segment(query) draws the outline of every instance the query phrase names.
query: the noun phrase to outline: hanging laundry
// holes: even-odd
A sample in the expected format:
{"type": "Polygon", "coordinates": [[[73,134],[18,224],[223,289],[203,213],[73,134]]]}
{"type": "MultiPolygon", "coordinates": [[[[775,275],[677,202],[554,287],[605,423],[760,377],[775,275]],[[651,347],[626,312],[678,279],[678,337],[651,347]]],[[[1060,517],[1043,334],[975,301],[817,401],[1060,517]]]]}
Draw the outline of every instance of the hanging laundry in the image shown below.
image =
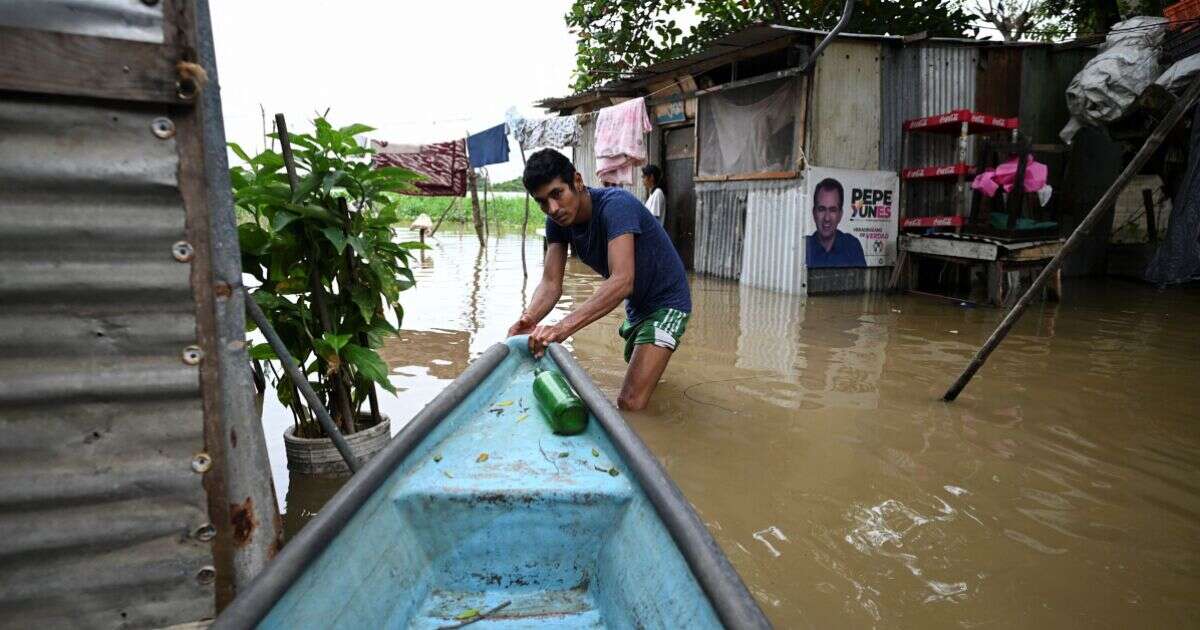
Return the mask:
{"type": "Polygon", "coordinates": [[[461,139],[452,141],[422,145],[404,145],[372,140],[371,145],[375,152],[372,165],[376,168],[392,166],[406,168],[422,175],[425,179],[413,183],[417,191],[403,191],[407,194],[423,196],[463,196],[466,192],[466,175],[469,165],[466,153],[466,141],[461,139]],[[413,152],[413,147],[420,147],[417,151],[413,152]]]}
{"type": "Polygon", "coordinates": [[[509,124],[514,137],[523,148],[527,150],[548,147],[558,149],[577,146],[582,135],[582,131],[579,116],[568,116],[533,119],[518,119],[509,124]]]}
{"type": "Polygon", "coordinates": [[[505,124],[502,123],[484,131],[468,136],[467,141],[467,147],[469,155],[470,166],[476,168],[493,164],[506,163],[509,159],[509,147],[505,124]]]}
{"type": "Polygon", "coordinates": [[[595,148],[597,175],[603,183],[632,184],[635,180],[635,169],[645,164],[647,157],[645,136],[651,129],[644,98],[638,97],[608,108],[601,109],[596,118],[595,148]]]}

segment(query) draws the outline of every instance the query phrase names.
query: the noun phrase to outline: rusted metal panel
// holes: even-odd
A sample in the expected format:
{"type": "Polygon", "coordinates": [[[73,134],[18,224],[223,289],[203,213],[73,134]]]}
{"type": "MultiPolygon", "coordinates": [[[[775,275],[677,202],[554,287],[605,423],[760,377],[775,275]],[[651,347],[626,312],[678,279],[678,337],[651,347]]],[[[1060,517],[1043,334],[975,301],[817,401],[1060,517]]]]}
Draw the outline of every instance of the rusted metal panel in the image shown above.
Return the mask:
{"type": "Polygon", "coordinates": [[[1022,85],[1022,62],[1024,51],[1033,49],[1027,47],[1005,46],[998,46],[979,50],[979,65],[976,80],[975,110],[989,115],[1007,117],[1018,117],[1020,112],[1022,85]]]}
{"type": "Polygon", "coordinates": [[[808,292],[811,295],[841,293],[873,293],[886,291],[888,282],[893,268],[889,267],[840,268],[814,268],[808,270],[808,292]]]}
{"type": "MultiPolygon", "coordinates": [[[[234,586],[234,572],[246,581],[267,557],[278,527],[262,436],[249,388],[240,288],[240,264],[220,128],[219,94],[212,83],[198,103],[181,107],[121,102],[117,93],[100,101],[40,94],[0,94],[0,186],[5,201],[0,223],[0,426],[5,436],[0,455],[0,627],[160,627],[212,618],[218,585],[234,586]],[[236,551],[230,507],[249,498],[255,506],[246,514],[265,535],[247,538],[236,551]]],[[[168,36],[161,51],[190,49],[215,80],[206,1],[193,3],[165,2],[168,36]]]]}
{"type": "Polygon", "coordinates": [[[137,0],[5,0],[0,6],[0,25],[25,29],[161,44],[164,40],[163,19],[163,3],[137,0]]]}
{"type": "Polygon", "coordinates": [[[699,181],[696,185],[697,208],[696,213],[696,230],[694,270],[699,273],[734,279],[739,278],[741,273],[748,195],[748,189],[731,182],[706,183],[699,181]]]}
{"type": "Polygon", "coordinates": [[[740,279],[743,284],[794,294],[803,294],[805,290],[804,263],[805,259],[803,226],[804,222],[802,179],[795,180],[759,181],[739,183],[747,190],[745,237],[740,279]]]}
{"type": "Polygon", "coordinates": [[[810,160],[813,165],[864,170],[878,170],[880,156],[881,94],[877,88],[880,84],[880,43],[866,40],[836,40],[830,44],[817,63],[814,74],[809,123],[812,135],[810,160]]]}

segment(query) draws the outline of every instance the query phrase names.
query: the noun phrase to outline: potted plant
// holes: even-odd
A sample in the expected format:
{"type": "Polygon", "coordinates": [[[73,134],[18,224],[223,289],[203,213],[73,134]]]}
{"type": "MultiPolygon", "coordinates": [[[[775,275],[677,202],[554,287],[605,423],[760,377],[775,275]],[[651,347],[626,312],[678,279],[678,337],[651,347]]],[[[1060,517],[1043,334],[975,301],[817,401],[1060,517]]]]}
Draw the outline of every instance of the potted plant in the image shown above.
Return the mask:
{"type": "MultiPolygon", "coordinates": [[[[418,242],[397,242],[397,205],[395,191],[406,189],[419,175],[396,167],[373,169],[370,163],[371,149],[362,146],[355,136],[374,130],[361,123],[335,129],[323,116],[313,121],[313,133],[288,135],[281,115],[276,136],[285,149],[280,154],[269,148],[252,157],[234,143],[229,147],[245,163],[230,169],[237,214],[243,272],[259,282],[252,294],[359,458],[364,460],[382,448],[390,437],[390,421],[379,413],[375,385],[394,393],[387,366],[376,351],[388,336],[396,334],[404,314],[398,296],[416,282],[409,266],[413,250],[426,247],[418,242]]],[[[350,472],[268,344],[260,343],[249,349],[261,382],[272,386],[280,402],[291,411],[295,423],[284,432],[290,470],[323,475],[350,472]]]]}

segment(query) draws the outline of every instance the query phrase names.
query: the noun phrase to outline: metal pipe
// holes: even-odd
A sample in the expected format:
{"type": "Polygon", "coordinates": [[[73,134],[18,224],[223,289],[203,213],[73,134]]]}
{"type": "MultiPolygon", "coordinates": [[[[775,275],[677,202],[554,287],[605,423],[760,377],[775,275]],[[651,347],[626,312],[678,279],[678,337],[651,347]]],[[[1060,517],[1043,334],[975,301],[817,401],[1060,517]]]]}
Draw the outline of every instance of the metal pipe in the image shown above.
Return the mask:
{"type": "Polygon", "coordinates": [[[723,625],[728,628],[771,628],[769,622],[731,564],[681,492],[638,436],[608,399],[591,380],[566,348],[553,342],[548,349],[549,354],[608,435],[620,455],[640,484],[714,608],[723,625]]]}
{"type": "Polygon", "coordinates": [[[247,290],[243,287],[247,312],[255,322],[280,360],[288,375],[305,398],[324,430],[330,437],[352,474],[357,472],[360,466],[349,445],[315,392],[285,345],[271,326],[265,314],[247,290]]]}
{"type": "Polygon", "coordinates": [[[510,352],[508,345],[497,343],[487,350],[410,421],[383,451],[367,462],[361,473],[352,477],[319,512],[283,549],[259,576],[222,612],[211,626],[211,630],[228,630],[254,627],[262,620],[314,560],[318,558],[369,498],[377,491],[411,452],[500,365],[510,352]]]}
{"type": "Polygon", "coordinates": [[[838,22],[835,26],[816,47],[805,64],[802,69],[802,74],[807,74],[812,71],[820,54],[844,28],[848,25],[854,6],[854,0],[846,0],[842,14],[838,22]]]}

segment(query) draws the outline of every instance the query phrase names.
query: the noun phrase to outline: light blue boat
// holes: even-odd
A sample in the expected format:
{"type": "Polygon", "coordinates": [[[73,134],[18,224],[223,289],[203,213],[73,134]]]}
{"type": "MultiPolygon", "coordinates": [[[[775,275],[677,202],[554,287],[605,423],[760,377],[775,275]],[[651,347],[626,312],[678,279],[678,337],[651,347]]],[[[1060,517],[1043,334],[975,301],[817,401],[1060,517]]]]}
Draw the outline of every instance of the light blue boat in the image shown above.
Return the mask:
{"type": "Polygon", "coordinates": [[[648,450],[564,348],[555,344],[539,362],[530,356],[523,336],[490,348],[405,427],[384,452],[365,465],[218,619],[213,628],[447,628],[471,625],[473,629],[563,628],[765,628],[769,623],[700,520],[648,450]],[[561,370],[592,412],[586,432],[568,437],[554,435],[536,405],[531,388],[535,367],[561,370]]]}

